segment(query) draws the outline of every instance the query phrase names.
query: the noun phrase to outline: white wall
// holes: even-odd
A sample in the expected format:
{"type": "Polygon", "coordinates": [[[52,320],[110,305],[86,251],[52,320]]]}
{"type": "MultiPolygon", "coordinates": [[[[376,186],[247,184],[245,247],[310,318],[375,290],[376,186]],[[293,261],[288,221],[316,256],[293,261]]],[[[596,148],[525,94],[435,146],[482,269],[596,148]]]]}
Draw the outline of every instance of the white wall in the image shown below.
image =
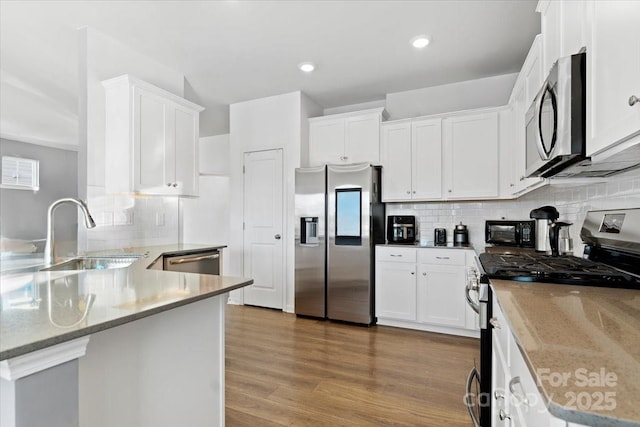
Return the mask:
{"type": "Polygon", "coordinates": [[[386,209],[387,215],[415,215],[419,233],[427,233],[428,241],[433,242],[433,229],[437,227],[447,228],[447,239],[452,242],[453,226],[461,221],[468,226],[470,241],[477,252],[482,252],[485,246],[484,237],[484,221],[491,219],[528,220],[530,211],[535,208],[546,205],[556,206],[560,214],[560,219],[573,223],[569,230],[574,242],[574,254],[581,255],[583,249],[579,235],[586,212],[590,210],[605,209],[636,208],[640,207],[640,168],[636,170],[608,178],[604,183],[586,179],[581,185],[559,180],[552,185],[535,190],[515,200],[495,201],[400,203],[388,203],[386,209]]]}
{"type": "Polygon", "coordinates": [[[101,81],[124,74],[131,74],[179,96],[184,95],[184,75],[132,49],[120,42],[92,28],[85,27],[78,30],[79,42],[79,148],[78,193],[80,197],[87,199],[89,207],[98,225],[95,229],[87,230],[80,226],[78,233],[78,245],[80,250],[92,250],[113,249],[127,246],[178,243],[179,235],[178,199],[174,198],[152,197],[145,198],[122,195],[105,195],[105,169],[104,152],[110,148],[105,146],[104,134],[105,126],[105,96],[101,81]]]}
{"type": "MultiPolygon", "coordinates": [[[[300,166],[301,144],[307,145],[308,131],[304,131],[308,115],[321,115],[321,108],[300,92],[291,93],[234,104],[230,107],[231,180],[230,239],[228,254],[231,258],[229,270],[230,275],[243,275],[243,233],[242,229],[243,213],[243,178],[242,169],[245,152],[275,149],[283,149],[283,164],[285,228],[283,232],[285,265],[285,296],[284,307],[285,311],[293,311],[294,297],[293,231],[294,203],[294,169],[300,166]]],[[[234,291],[231,295],[232,302],[242,303],[242,291],[234,291]]]]}
{"type": "Polygon", "coordinates": [[[443,85],[402,92],[390,93],[386,95],[386,108],[390,120],[400,119],[479,108],[503,106],[507,104],[518,74],[514,73],[486,78],[443,85]]]}
{"type": "MultiPolygon", "coordinates": [[[[181,240],[183,243],[229,245],[230,201],[230,179],[229,175],[230,153],[230,141],[229,134],[200,138],[200,151],[199,155],[200,165],[199,189],[200,197],[196,198],[180,198],[182,234],[181,240]]],[[[229,270],[230,257],[226,248],[223,252],[223,273],[227,274],[229,270]]]]}

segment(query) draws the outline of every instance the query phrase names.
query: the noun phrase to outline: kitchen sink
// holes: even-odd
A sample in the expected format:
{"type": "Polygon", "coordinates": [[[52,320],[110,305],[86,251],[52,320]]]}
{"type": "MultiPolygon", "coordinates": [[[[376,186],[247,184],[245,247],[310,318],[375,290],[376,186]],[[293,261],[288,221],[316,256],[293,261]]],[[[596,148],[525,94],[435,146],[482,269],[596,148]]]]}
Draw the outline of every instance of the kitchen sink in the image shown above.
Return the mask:
{"type": "Polygon", "coordinates": [[[134,255],[129,254],[125,255],[103,256],[86,256],[74,258],[46,268],[39,270],[42,271],[68,271],[91,270],[102,270],[128,267],[143,256],[141,255],[134,255]]]}

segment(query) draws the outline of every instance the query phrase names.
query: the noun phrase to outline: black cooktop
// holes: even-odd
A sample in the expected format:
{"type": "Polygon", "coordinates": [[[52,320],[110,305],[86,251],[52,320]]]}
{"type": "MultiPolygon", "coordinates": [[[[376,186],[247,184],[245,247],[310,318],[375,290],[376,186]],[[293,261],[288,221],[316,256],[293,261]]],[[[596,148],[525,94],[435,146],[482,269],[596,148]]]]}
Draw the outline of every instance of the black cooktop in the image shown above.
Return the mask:
{"type": "Polygon", "coordinates": [[[550,255],[538,254],[514,254],[482,253],[479,258],[486,275],[491,278],[529,282],[535,282],[567,284],[635,289],[640,289],[640,278],[609,266],[605,264],[571,256],[554,257],[550,255]]]}

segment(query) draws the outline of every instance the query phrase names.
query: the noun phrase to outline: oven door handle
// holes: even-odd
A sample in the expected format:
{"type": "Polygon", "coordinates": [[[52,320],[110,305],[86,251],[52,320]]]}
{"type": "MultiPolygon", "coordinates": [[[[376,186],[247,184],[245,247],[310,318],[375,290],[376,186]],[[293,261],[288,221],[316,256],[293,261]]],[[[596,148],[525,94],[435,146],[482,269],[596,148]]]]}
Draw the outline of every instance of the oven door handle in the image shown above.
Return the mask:
{"type": "Polygon", "coordinates": [[[478,314],[480,313],[480,308],[479,303],[475,302],[469,293],[473,291],[476,292],[480,291],[479,290],[479,285],[475,282],[470,282],[472,283],[468,283],[465,289],[465,294],[467,302],[474,312],[478,314]]]}
{"type": "Polygon", "coordinates": [[[465,401],[467,408],[472,420],[474,427],[481,427],[478,419],[476,414],[473,410],[473,403],[471,399],[471,388],[474,380],[476,377],[479,382],[480,380],[480,374],[474,366],[469,373],[466,383],[466,388],[465,401]]]}

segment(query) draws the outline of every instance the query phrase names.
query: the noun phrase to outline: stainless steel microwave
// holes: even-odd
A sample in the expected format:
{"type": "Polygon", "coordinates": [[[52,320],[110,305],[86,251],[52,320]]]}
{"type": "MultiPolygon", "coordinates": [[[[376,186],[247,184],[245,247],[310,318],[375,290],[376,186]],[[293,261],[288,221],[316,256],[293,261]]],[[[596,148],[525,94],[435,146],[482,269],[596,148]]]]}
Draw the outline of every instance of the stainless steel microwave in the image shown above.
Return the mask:
{"type": "Polygon", "coordinates": [[[525,116],[526,130],[526,177],[551,177],[565,168],[577,162],[585,159],[586,153],[586,53],[581,53],[566,57],[560,58],[552,67],[548,76],[525,116]]]}

